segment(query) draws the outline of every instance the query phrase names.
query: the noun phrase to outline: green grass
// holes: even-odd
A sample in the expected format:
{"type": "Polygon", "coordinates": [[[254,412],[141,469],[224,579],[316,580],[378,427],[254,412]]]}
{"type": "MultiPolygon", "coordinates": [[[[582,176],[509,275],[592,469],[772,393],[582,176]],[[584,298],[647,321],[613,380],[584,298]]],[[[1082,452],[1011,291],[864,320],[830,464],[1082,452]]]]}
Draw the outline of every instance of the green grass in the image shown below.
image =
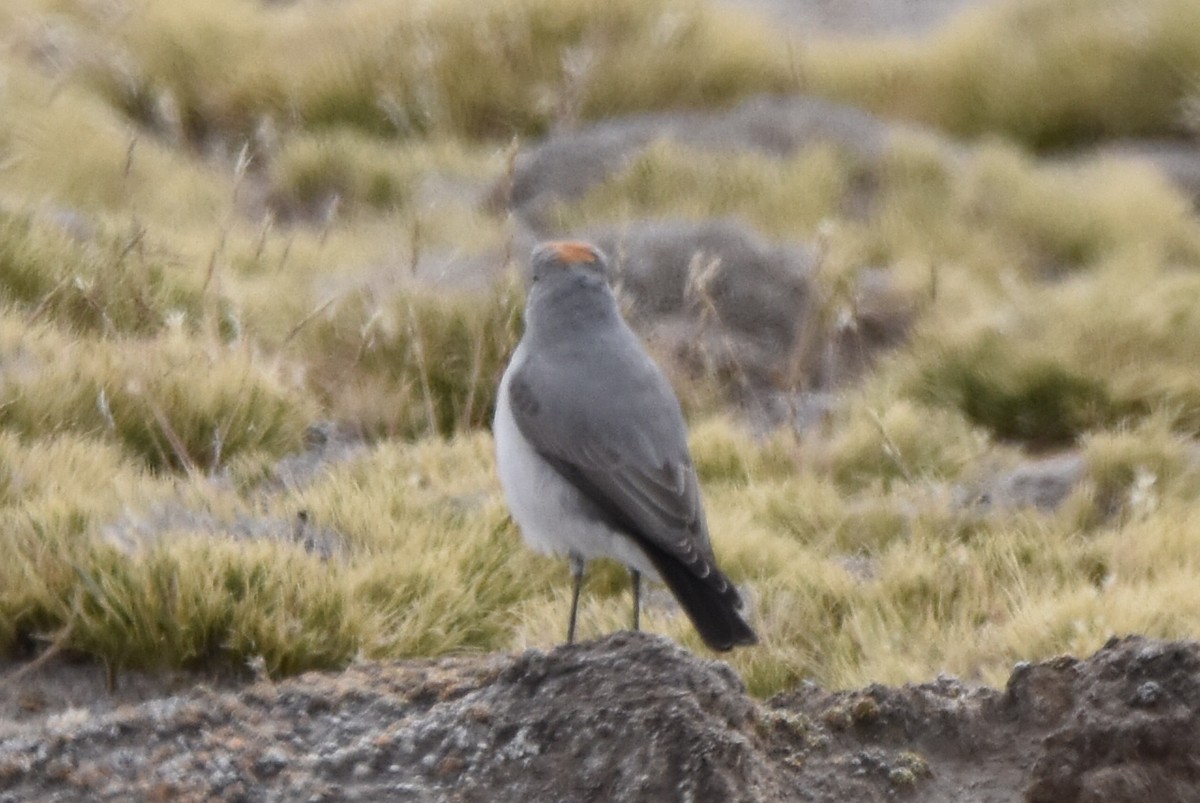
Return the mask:
{"type": "MultiPolygon", "coordinates": [[[[954,151],[932,135],[896,134],[876,162],[818,145],[781,160],[655,143],[584,198],[553,210],[563,228],[621,224],[635,218],[735,216],[772,238],[820,243],[821,320],[853,319],[863,270],[882,267],[916,318],[910,340],[842,394],[829,420],[815,431],[752,436],[731,422],[709,380],[678,375],[718,556],[747,594],[763,644],[728,657],[757,695],[810,678],[836,686],[926,679],[940,670],[999,683],[1015,660],[1097,648],[1112,633],[1188,636],[1200,608],[1196,500],[1200,490],[1200,225],[1189,202],[1146,167],[1114,160],[1040,161],[1029,152],[1103,137],[1178,131],[1199,84],[1194,3],[1012,2],[970,13],[918,43],[809,43],[792,51],[771,32],[694,3],[438,2],[417,8],[374,0],[334,5],[147,2],[119,19],[72,0],[22,0],[2,9],[5,112],[0,121],[0,654],[53,645],[121,667],[259,665],[276,675],[370,659],[553,646],[562,639],[571,587],[566,565],[528,552],[504,510],[487,433],[497,377],[522,328],[513,224],[477,201],[507,174],[512,139],[629,111],[723,107],[751,93],[806,87],[982,139],[954,151]],[[1083,456],[1085,478],[1056,513],[967,507],[964,493],[1033,453],[1072,447],[1083,456]],[[299,486],[279,487],[272,466],[303,446],[308,426],[327,419],[368,437],[363,453],[299,486]],[[460,256],[483,260],[496,280],[481,290],[429,281],[460,256]],[[323,558],[289,535],[301,512],[338,546],[323,558]],[[56,60],[44,57],[48,13],[72,34],[56,60]]],[[[622,569],[605,563],[591,569],[579,625],[587,638],[626,626],[630,598],[622,569]]],[[[702,652],[689,623],[652,593],[644,622],[702,652]]]]}

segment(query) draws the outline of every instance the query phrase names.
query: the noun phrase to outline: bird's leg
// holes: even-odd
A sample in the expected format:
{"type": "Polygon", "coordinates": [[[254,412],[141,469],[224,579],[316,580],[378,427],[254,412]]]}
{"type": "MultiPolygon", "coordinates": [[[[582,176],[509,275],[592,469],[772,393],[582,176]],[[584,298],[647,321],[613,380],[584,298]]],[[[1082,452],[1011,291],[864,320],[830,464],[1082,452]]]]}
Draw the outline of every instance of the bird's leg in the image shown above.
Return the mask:
{"type": "Polygon", "coordinates": [[[571,570],[573,578],[573,593],[568,627],[567,644],[574,643],[578,605],[584,572],[585,562],[582,556],[575,553],[570,554],[571,570]]]}
{"type": "Polygon", "coordinates": [[[633,603],[632,630],[637,632],[640,628],[640,608],[641,586],[641,574],[637,569],[630,569],[632,587],[633,603]]]}

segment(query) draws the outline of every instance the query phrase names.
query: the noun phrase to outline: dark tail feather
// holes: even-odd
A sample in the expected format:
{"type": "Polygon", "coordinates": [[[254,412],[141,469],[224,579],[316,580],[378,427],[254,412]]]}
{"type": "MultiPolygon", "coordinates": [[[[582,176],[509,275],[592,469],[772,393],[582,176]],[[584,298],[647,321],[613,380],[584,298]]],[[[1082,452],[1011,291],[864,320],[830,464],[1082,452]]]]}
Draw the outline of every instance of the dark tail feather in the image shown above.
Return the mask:
{"type": "Polygon", "coordinates": [[[641,546],[666,584],[685,611],[707,646],[716,651],[727,651],[735,646],[757,644],[757,636],[740,614],[741,600],[733,584],[713,565],[707,578],[699,577],[686,565],[663,551],[642,543],[641,546]]]}

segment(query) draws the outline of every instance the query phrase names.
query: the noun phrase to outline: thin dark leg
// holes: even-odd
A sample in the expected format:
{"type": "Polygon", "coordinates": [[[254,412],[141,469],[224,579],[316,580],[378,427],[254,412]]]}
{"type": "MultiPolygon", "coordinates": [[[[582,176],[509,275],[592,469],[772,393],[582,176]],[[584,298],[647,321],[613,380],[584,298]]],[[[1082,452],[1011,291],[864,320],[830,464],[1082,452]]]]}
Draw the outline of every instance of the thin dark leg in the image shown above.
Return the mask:
{"type": "Polygon", "coordinates": [[[632,586],[633,602],[632,630],[637,632],[640,628],[640,608],[641,586],[641,575],[639,571],[631,568],[630,570],[632,586]]]}
{"type": "Polygon", "coordinates": [[[577,612],[584,571],[585,562],[581,556],[572,553],[570,558],[573,581],[573,593],[568,627],[567,644],[574,643],[577,619],[577,612]]]}

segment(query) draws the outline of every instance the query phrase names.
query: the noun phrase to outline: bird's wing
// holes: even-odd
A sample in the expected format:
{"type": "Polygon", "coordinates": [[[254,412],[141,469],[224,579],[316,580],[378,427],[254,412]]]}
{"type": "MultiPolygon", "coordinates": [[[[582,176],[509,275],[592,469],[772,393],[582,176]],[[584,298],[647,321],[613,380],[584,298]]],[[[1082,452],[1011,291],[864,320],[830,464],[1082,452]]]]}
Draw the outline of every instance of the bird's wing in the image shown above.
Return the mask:
{"type": "Polygon", "coordinates": [[[677,400],[662,372],[638,347],[635,351],[639,359],[605,364],[601,349],[554,358],[531,356],[513,373],[508,389],[511,408],[522,435],[553,466],[592,501],[613,526],[682,562],[695,575],[704,579],[716,570],[700,497],[697,476],[687,448],[686,430],[677,400]]]}

